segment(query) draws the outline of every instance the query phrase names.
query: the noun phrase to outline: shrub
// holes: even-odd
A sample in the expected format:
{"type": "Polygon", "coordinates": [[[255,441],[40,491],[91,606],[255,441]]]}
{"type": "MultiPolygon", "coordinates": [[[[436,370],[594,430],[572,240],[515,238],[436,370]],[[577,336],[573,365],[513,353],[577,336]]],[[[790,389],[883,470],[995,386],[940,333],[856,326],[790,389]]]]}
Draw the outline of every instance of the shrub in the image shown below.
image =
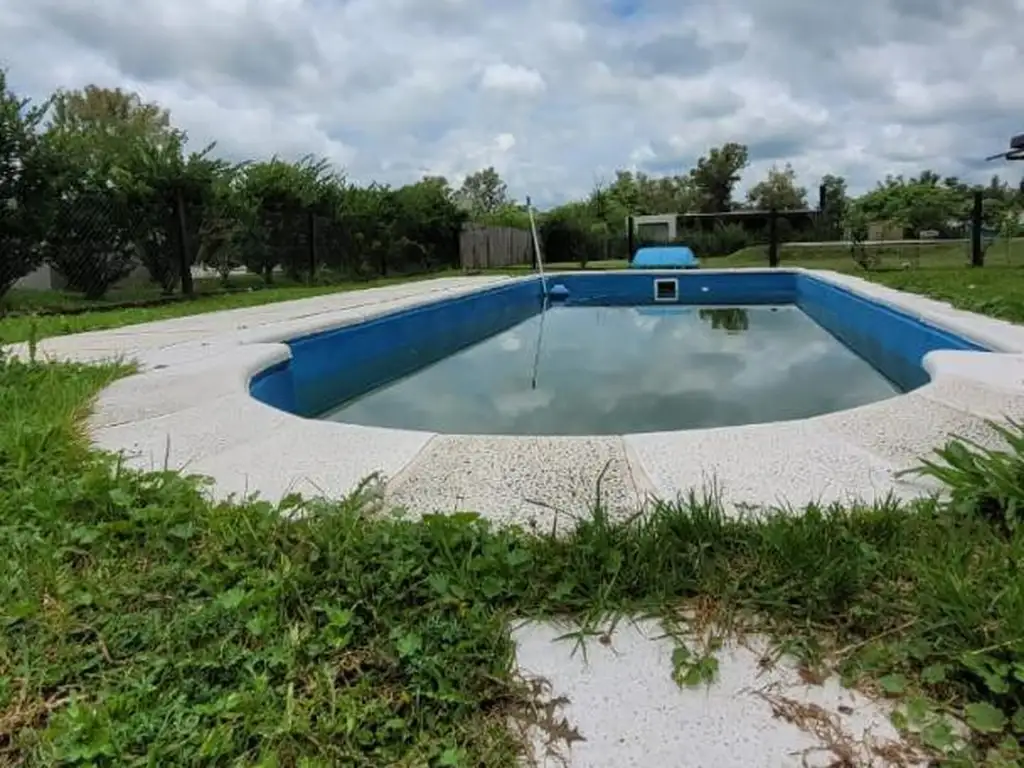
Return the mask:
{"type": "Polygon", "coordinates": [[[739,224],[716,224],[713,229],[689,229],[679,232],[677,239],[679,243],[689,246],[699,258],[711,258],[728,255],[758,242],[759,238],[739,224]]]}
{"type": "Polygon", "coordinates": [[[48,229],[52,208],[52,178],[55,156],[48,142],[37,132],[47,105],[36,107],[7,89],[5,72],[0,69],[0,208],[2,215],[0,226],[0,298],[8,291],[16,281],[40,266],[43,260],[42,242],[48,229]]]}
{"type": "Polygon", "coordinates": [[[557,209],[545,216],[539,227],[538,234],[546,261],[559,262],[578,262],[582,268],[590,261],[597,261],[606,258],[608,240],[604,225],[567,208],[557,209]]]}
{"type": "Polygon", "coordinates": [[[117,191],[94,184],[87,179],[83,179],[73,186],[68,186],[58,205],[51,234],[46,242],[46,260],[67,280],[68,288],[83,293],[88,299],[101,299],[110,286],[126,277],[140,263],[138,241],[144,222],[117,191]]]}

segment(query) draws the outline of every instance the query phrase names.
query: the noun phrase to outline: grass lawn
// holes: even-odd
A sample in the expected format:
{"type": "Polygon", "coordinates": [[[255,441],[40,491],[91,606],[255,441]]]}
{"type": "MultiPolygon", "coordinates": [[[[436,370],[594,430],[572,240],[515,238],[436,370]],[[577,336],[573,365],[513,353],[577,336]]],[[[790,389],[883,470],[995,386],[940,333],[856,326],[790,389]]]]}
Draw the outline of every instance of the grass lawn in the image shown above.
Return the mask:
{"type": "MultiPolygon", "coordinates": [[[[970,261],[970,243],[934,241],[930,244],[894,246],[869,246],[864,250],[880,258],[880,271],[911,269],[916,270],[951,269],[957,270],[967,267],[970,261]]],[[[780,265],[785,266],[797,266],[848,272],[863,271],[852,259],[850,247],[830,244],[812,245],[784,245],[780,246],[780,265]]],[[[1004,241],[997,241],[988,248],[985,255],[986,267],[1024,267],[1024,239],[1015,239],[1008,244],[1004,241]]],[[[727,267],[768,266],[767,245],[747,247],[726,257],[705,260],[706,266],[727,267]]]]}
{"type": "MultiPolygon", "coordinates": [[[[82,294],[71,291],[13,289],[4,295],[0,303],[5,311],[14,314],[29,312],[71,313],[96,309],[112,309],[135,303],[156,302],[172,303],[176,300],[183,300],[180,295],[164,296],[158,284],[150,282],[142,283],[129,283],[111,287],[102,299],[86,299],[82,294]]],[[[259,274],[231,274],[227,287],[216,277],[195,277],[194,290],[198,296],[205,297],[233,292],[242,292],[262,288],[263,282],[259,274]]],[[[279,287],[289,287],[288,280],[282,280],[279,287]]]]}
{"type": "Polygon", "coordinates": [[[756,620],[811,667],[830,662],[852,683],[905,700],[901,723],[935,748],[951,749],[950,715],[967,719],[971,739],[949,765],[1015,765],[1024,728],[1024,527],[1005,524],[1018,510],[1024,452],[971,460],[951,454],[963,469],[947,477],[960,494],[955,505],[810,510],[802,517],[777,515],[760,522],[729,520],[713,503],[694,499],[627,523],[610,523],[600,512],[565,539],[489,527],[470,515],[438,516],[418,523],[374,516],[357,500],[311,506],[291,523],[267,503],[209,504],[196,481],[171,473],[138,474],[85,447],[79,422],[94,392],[125,371],[110,368],[7,362],[0,372],[0,765],[514,766],[519,747],[508,718],[525,717],[529,692],[513,675],[509,618],[572,615],[586,621],[606,614],[650,612],[669,616],[696,602],[704,615],[726,626],[756,620]]]}
{"type": "MultiPolygon", "coordinates": [[[[968,267],[969,253],[966,244],[922,246],[919,267],[908,256],[917,246],[898,248],[878,248],[882,260],[880,268],[866,271],[853,262],[848,249],[833,247],[782,247],[780,254],[781,266],[796,266],[845,272],[901,290],[925,295],[948,302],[959,308],[1015,322],[1024,322],[1024,241],[1014,240],[1008,259],[1004,242],[996,243],[987,251],[985,267],[977,268],[968,267]],[[909,268],[902,267],[906,263],[912,264],[909,268]]],[[[767,266],[766,248],[760,246],[742,250],[727,257],[705,261],[708,267],[767,266]]]]}
{"type": "Polygon", "coordinates": [[[232,279],[235,291],[224,293],[217,280],[203,279],[196,281],[197,297],[154,306],[119,306],[117,302],[142,301],[154,298],[149,288],[128,290],[111,294],[106,301],[90,302],[76,295],[62,292],[14,290],[2,299],[7,315],[0,314],[0,344],[25,341],[34,336],[39,338],[120,327],[148,322],[223,310],[234,309],[440,277],[458,276],[460,271],[439,272],[326,285],[280,285],[264,288],[256,276],[237,276],[232,279]],[[70,313],[52,314],[54,307],[65,307],[70,313]],[[35,314],[32,310],[45,310],[47,314],[35,314]],[[91,308],[95,311],[81,311],[91,308]]]}
{"type": "MultiPolygon", "coordinates": [[[[463,274],[455,270],[445,272],[330,285],[282,285],[262,289],[256,276],[233,276],[236,290],[225,294],[215,279],[196,280],[197,298],[154,306],[116,307],[111,303],[152,299],[153,288],[126,290],[110,296],[108,302],[89,302],[73,295],[55,292],[11,291],[3,300],[0,318],[0,344],[92,330],[100,330],[201,313],[252,306],[408,281],[463,274]],[[53,307],[66,307],[68,314],[52,314],[53,307]],[[33,310],[46,310],[49,314],[33,314],[33,310]],[[97,311],[81,311],[91,307],[97,311]]],[[[988,250],[987,265],[981,269],[967,268],[967,246],[963,244],[921,246],[919,266],[903,267],[905,263],[917,264],[908,254],[918,247],[878,249],[883,260],[880,268],[866,272],[854,263],[846,247],[782,247],[781,264],[850,272],[887,285],[948,301],[955,306],[1017,322],[1024,321],[1024,241],[1014,241],[1008,255],[1002,242],[994,245],[988,250]]],[[[714,268],[767,266],[766,247],[757,245],[725,257],[705,260],[705,265],[714,268]]],[[[625,260],[590,262],[586,269],[599,271],[626,268],[625,260]]],[[[488,271],[484,273],[521,275],[533,272],[532,265],[488,271]]],[[[577,262],[553,262],[545,266],[550,271],[579,270],[577,262]]]]}

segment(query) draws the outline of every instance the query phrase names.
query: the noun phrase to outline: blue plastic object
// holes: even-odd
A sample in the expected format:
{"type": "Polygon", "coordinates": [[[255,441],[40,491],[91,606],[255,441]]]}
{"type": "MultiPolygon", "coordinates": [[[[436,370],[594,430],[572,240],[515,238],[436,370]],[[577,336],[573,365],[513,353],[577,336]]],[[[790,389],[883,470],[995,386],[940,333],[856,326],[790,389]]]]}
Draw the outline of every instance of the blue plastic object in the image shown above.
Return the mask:
{"type": "Polygon", "coordinates": [[[691,249],[686,246],[650,246],[638,248],[630,265],[631,269],[690,269],[699,267],[699,261],[691,249]]]}
{"type": "Polygon", "coordinates": [[[548,292],[548,298],[553,301],[564,301],[568,299],[570,294],[569,290],[563,284],[559,284],[552,287],[548,292]]]}

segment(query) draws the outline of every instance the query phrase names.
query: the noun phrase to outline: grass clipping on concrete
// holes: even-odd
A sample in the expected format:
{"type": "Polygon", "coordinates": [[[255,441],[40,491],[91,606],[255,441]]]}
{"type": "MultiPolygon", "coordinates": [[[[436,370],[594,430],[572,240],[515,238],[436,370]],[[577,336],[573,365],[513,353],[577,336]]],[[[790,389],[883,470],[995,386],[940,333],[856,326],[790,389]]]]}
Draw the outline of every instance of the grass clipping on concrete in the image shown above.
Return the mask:
{"type": "Polygon", "coordinates": [[[728,519],[714,503],[698,501],[662,506],[648,516],[617,524],[598,512],[560,539],[489,527],[471,515],[436,516],[417,522],[373,516],[359,500],[308,507],[301,517],[264,503],[210,505],[197,481],[172,473],[141,474],[120,467],[116,458],[86,449],[79,422],[91,395],[121,372],[107,368],[7,362],[0,372],[0,765],[221,765],[512,766],[523,746],[509,720],[532,711],[529,687],[514,677],[510,618],[650,613],[676,614],[694,603],[723,626],[756,617],[784,648],[813,664],[833,663],[848,681],[903,700],[899,724],[954,765],[1015,765],[1024,731],[1024,533],[1017,523],[1024,496],[1024,440],[1006,454],[982,454],[954,445],[934,467],[955,490],[952,502],[771,515],[759,521],[728,519]],[[969,743],[956,746],[950,717],[969,726],[969,743]]]}

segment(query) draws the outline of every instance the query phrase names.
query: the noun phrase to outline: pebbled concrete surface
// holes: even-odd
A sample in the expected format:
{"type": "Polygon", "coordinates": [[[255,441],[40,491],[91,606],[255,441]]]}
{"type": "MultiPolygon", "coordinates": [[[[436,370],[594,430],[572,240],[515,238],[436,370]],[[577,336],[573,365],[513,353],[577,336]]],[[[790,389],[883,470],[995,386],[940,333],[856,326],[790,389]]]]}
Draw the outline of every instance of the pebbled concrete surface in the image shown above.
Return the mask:
{"type": "Polygon", "coordinates": [[[599,499],[611,516],[622,518],[637,511],[650,490],[645,477],[635,478],[621,437],[569,437],[539,438],[441,435],[434,437],[414,463],[390,484],[390,501],[415,513],[486,509],[489,517],[503,524],[512,523],[545,532],[573,527],[574,518],[591,507],[599,499]]]}
{"type": "Polygon", "coordinates": [[[602,498],[612,515],[628,515],[652,495],[668,499],[711,485],[730,509],[753,505],[869,500],[895,493],[903,498],[931,491],[931,485],[896,475],[951,437],[960,435],[998,446],[984,420],[1009,416],[1024,420],[1024,328],[958,310],[940,302],[879,286],[848,275],[817,271],[814,275],[983,343],[1002,353],[935,352],[924,361],[933,381],[915,392],[858,408],[801,421],[696,431],[590,438],[483,437],[433,434],[311,421],[271,409],[249,397],[247,383],[253,374],[289,356],[285,339],[350,324],[413,305],[471,292],[505,281],[529,279],[497,276],[447,278],[339,294],[43,340],[37,349],[42,356],[83,361],[126,359],[137,361],[141,373],[113,385],[100,395],[89,427],[98,446],[126,453],[131,464],[143,468],[180,468],[210,476],[215,497],[252,492],[274,501],[296,491],[335,498],[353,490],[364,476],[378,472],[390,478],[389,499],[416,512],[470,508],[501,523],[516,522],[549,530],[557,514],[561,522],[589,512],[600,476],[602,498]]]}
{"type": "Polygon", "coordinates": [[[664,499],[673,499],[693,488],[721,499],[731,511],[763,505],[801,507],[811,503],[827,504],[881,499],[892,493],[904,498],[920,495],[920,490],[893,476],[893,466],[882,457],[808,419],[798,421],[704,430],[631,435],[625,438],[651,479],[657,496],[664,499]]]}
{"type": "MultiPolygon", "coordinates": [[[[843,766],[925,766],[927,758],[902,742],[889,720],[891,707],[843,687],[835,677],[818,684],[805,683],[794,660],[784,659],[768,664],[769,646],[763,638],[748,638],[744,644],[732,641],[713,653],[719,664],[714,683],[693,688],[681,687],[672,679],[672,655],[678,644],[656,622],[648,621],[603,628],[605,634],[586,638],[585,653],[572,638],[558,640],[573,628],[551,624],[528,624],[513,630],[520,673],[527,680],[543,681],[540,712],[518,721],[534,752],[523,763],[543,768],[778,768],[843,766]]],[[[702,655],[701,646],[688,639],[687,647],[702,655]]]]}

